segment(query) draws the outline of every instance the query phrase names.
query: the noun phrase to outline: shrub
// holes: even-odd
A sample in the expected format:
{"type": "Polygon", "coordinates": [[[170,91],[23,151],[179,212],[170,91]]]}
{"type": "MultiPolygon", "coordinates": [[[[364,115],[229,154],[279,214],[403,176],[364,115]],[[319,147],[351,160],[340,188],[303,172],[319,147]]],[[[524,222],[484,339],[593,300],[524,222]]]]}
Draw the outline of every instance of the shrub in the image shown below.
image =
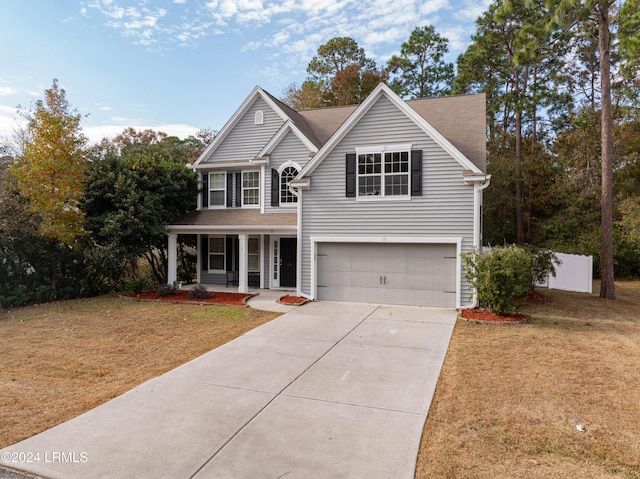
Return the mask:
{"type": "Polygon", "coordinates": [[[198,285],[189,290],[188,294],[188,298],[193,299],[208,299],[212,297],[212,295],[205,287],[201,285],[198,285]]]}
{"type": "Polygon", "coordinates": [[[466,263],[465,279],[476,289],[479,304],[495,314],[510,315],[515,313],[522,303],[515,302],[513,298],[525,296],[533,283],[534,271],[534,262],[532,254],[522,247],[513,246],[497,247],[487,252],[472,251],[461,255],[466,263]]]}
{"type": "Polygon", "coordinates": [[[555,266],[562,264],[562,262],[552,251],[541,249],[529,248],[529,253],[531,254],[533,263],[533,268],[530,288],[528,292],[533,292],[536,284],[545,283],[549,275],[556,276],[556,271],[555,266]]]}
{"type": "Polygon", "coordinates": [[[156,292],[157,295],[163,297],[178,294],[176,289],[171,285],[167,284],[162,284],[157,287],[156,292]]]}

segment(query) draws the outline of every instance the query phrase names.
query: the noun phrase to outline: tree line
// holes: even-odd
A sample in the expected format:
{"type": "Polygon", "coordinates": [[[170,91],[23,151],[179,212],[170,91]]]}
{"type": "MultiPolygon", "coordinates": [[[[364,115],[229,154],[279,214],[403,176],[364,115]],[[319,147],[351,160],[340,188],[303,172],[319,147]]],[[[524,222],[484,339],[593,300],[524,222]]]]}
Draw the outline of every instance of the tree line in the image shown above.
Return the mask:
{"type": "MultiPolygon", "coordinates": [[[[487,97],[487,161],[493,184],[484,192],[484,244],[528,244],[561,252],[594,255],[602,281],[601,297],[615,298],[613,277],[640,275],[640,13],[640,0],[613,1],[607,0],[495,0],[476,21],[476,31],[468,48],[454,63],[445,61],[449,42],[429,25],[416,27],[394,55],[381,67],[350,37],[337,37],[320,46],[308,65],[308,76],[302,84],[292,84],[282,91],[281,101],[296,109],[318,108],[361,103],[379,82],[385,82],[404,99],[484,92],[487,97]]],[[[70,106],[56,80],[31,110],[20,110],[28,124],[13,140],[0,145],[0,279],[0,306],[5,307],[42,301],[97,294],[109,290],[138,287],[146,281],[166,282],[166,223],[196,206],[197,178],[184,164],[194,161],[215,135],[207,130],[183,140],[158,132],[127,129],[115,138],[90,147],[81,130],[81,115],[70,106]]],[[[185,278],[193,274],[194,260],[186,243],[178,260],[185,278]]]]}

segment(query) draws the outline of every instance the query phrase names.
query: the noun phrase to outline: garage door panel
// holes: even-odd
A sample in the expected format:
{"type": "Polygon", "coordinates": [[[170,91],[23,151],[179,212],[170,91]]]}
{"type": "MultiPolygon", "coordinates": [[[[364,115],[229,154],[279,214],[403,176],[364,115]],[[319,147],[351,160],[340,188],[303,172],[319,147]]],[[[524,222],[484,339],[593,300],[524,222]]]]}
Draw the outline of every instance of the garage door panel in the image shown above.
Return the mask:
{"type": "Polygon", "coordinates": [[[456,245],[451,244],[337,243],[319,243],[317,247],[317,293],[319,299],[342,301],[441,306],[446,307],[455,307],[457,282],[456,245]]]}
{"type": "Polygon", "coordinates": [[[407,289],[445,291],[455,291],[456,280],[456,276],[451,274],[427,274],[384,273],[383,278],[383,286],[395,289],[407,289]]]}

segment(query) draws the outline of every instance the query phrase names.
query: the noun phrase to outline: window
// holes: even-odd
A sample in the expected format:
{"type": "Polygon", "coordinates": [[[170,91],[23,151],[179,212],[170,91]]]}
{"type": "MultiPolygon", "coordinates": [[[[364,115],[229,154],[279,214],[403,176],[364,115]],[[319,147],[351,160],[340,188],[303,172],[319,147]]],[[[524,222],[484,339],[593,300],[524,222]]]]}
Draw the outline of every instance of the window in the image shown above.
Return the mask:
{"type": "Polygon", "coordinates": [[[410,191],[409,184],[409,150],[405,151],[387,151],[360,153],[357,156],[357,167],[358,197],[381,196],[408,196],[410,191]]]}
{"type": "Polygon", "coordinates": [[[260,257],[260,252],[259,237],[249,237],[248,240],[247,252],[248,254],[248,271],[259,271],[260,269],[259,261],[260,257]]]}
{"type": "Polygon", "coordinates": [[[242,206],[251,205],[259,205],[260,193],[259,194],[260,186],[260,175],[259,171],[242,172],[242,206]]]}
{"type": "Polygon", "coordinates": [[[254,117],[255,122],[254,120],[255,125],[260,125],[264,124],[264,114],[262,110],[257,110],[254,117]]]}
{"type": "Polygon", "coordinates": [[[209,206],[225,206],[226,184],[226,173],[209,173],[209,206]]]}
{"type": "Polygon", "coordinates": [[[209,270],[225,271],[225,237],[221,236],[217,237],[209,237],[209,270]]]}
{"type": "Polygon", "coordinates": [[[289,182],[295,178],[298,173],[297,169],[294,167],[285,167],[280,176],[280,203],[289,204],[297,202],[297,196],[290,191],[289,186],[289,182]]]}

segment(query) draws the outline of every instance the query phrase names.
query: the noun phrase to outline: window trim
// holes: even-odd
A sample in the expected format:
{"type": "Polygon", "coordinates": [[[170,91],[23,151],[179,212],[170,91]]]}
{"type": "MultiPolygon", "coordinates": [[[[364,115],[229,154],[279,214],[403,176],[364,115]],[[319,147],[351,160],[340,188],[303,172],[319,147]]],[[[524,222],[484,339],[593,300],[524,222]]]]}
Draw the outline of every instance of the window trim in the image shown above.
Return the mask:
{"type": "Polygon", "coordinates": [[[363,147],[356,147],[355,168],[356,168],[355,175],[356,182],[355,189],[355,196],[357,201],[406,201],[411,200],[412,194],[412,171],[411,167],[412,163],[412,154],[413,144],[408,143],[402,144],[374,145],[363,147]],[[407,172],[397,173],[385,173],[386,155],[390,153],[406,153],[407,155],[407,172]],[[359,174],[359,160],[361,155],[369,155],[372,154],[380,154],[380,173],[368,174],[359,174]],[[407,176],[407,193],[400,195],[389,195],[385,194],[386,184],[386,177],[399,176],[402,174],[407,176]],[[360,180],[365,177],[380,177],[380,195],[360,195],[360,180]]]}
{"type": "Polygon", "coordinates": [[[284,164],[279,174],[279,202],[280,206],[287,207],[295,207],[298,202],[298,197],[295,195],[288,196],[285,198],[293,199],[289,201],[285,201],[283,197],[283,175],[286,169],[294,169],[295,173],[292,178],[291,177],[287,183],[287,191],[288,189],[288,183],[293,179],[299,174],[300,170],[294,163],[284,164]]]}
{"type": "Polygon", "coordinates": [[[209,273],[216,273],[221,274],[226,272],[226,235],[207,235],[207,248],[209,273]],[[211,268],[212,260],[213,255],[219,256],[221,255],[223,259],[223,269],[215,269],[211,268]],[[213,239],[221,239],[223,248],[221,253],[219,252],[212,252],[211,241],[213,239]]]}
{"type": "Polygon", "coordinates": [[[227,175],[226,171],[212,171],[207,173],[208,177],[207,206],[208,209],[219,209],[226,208],[227,184],[227,175]],[[223,191],[223,199],[222,204],[216,205],[212,204],[211,197],[211,193],[214,191],[223,191]],[[213,186],[212,176],[220,174],[223,178],[223,189],[218,188],[214,189],[213,186]]]}
{"type": "Polygon", "coordinates": [[[262,180],[260,170],[241,170],[240,180],[241,184],[240,201],[241,199],[241,207],[245,208],[260,208],[261,204],[261,186],[262,180]],[[258,182],[257,186],[245,187],[244,182],[244,175],[247,173],[253,173],[257,174],[258,182]],[[249,190],[257,190],[257,203],[245,204],[245,191],[249,190]]]}

